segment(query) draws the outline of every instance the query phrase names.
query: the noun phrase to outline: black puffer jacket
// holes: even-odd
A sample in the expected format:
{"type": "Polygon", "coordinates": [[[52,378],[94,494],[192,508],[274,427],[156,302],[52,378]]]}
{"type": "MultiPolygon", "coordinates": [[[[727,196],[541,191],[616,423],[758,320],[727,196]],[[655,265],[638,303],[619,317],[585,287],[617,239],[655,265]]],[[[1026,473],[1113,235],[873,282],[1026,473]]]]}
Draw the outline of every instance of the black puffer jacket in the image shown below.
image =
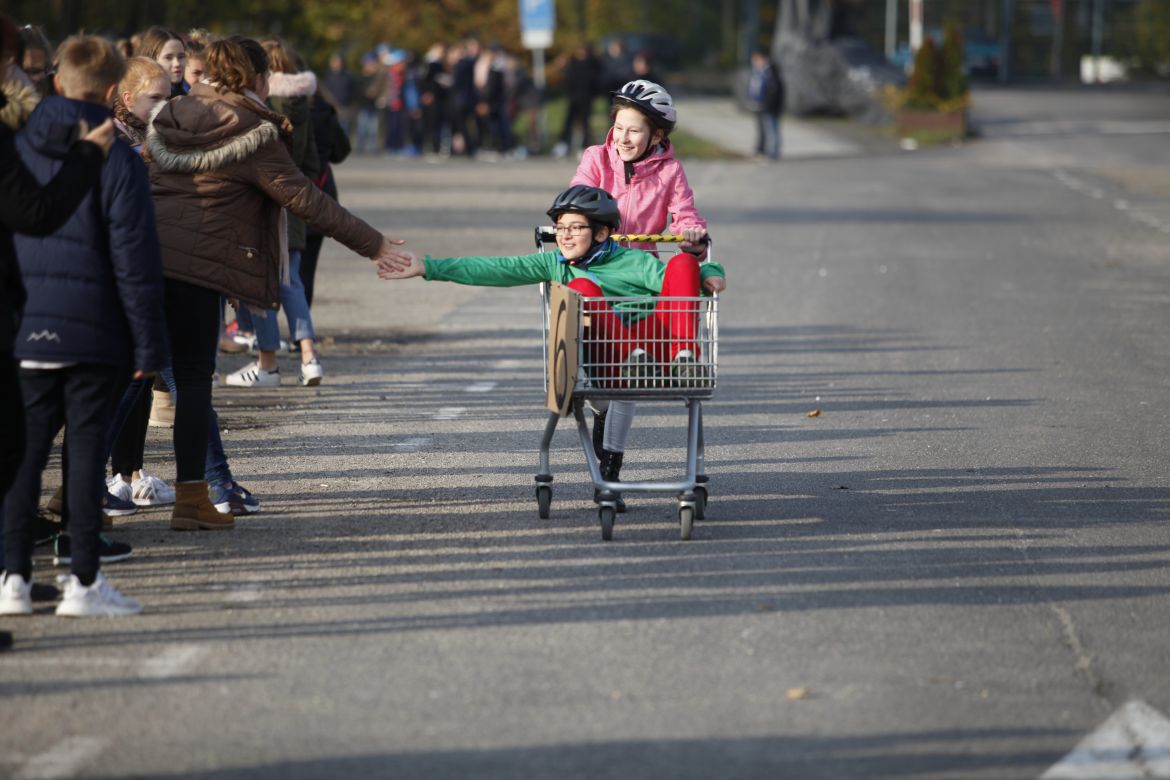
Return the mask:
{"type": "MultiPolygon", "coordinates": [[[[62,226],[45,237],[17,236],[15,242],[28,300],[14,350],[18,358],[51,362],[93,363],[155,372],[170,364],[162,302],[163,284],[159,244],[147,171],[140,157],[123,141],[115,141],[102,168],[99,187],[91,188],[79,206],[62,226]]],[[[57,175],[70,153],[69,135],[83,118],[93,127],[112,116],[108,107],[56,96],[43,99],[17,138],[16,147],[21,159],[38,181],[47,182],[57,175]]]]}
{"type": "Polygon", "coordinates": [[[0,353],[12,351],[19,320],[26,296],[15,254],[13,232],[19,232],[35,235],[45,235],[54,231],[66,221],[98,181],[102,170],[102,153],[96,145],[86,142],[77,142],[72,145],[57,175],[43,187],[21,162],[16,150],[12,131],[0,122],[0,353]]]}

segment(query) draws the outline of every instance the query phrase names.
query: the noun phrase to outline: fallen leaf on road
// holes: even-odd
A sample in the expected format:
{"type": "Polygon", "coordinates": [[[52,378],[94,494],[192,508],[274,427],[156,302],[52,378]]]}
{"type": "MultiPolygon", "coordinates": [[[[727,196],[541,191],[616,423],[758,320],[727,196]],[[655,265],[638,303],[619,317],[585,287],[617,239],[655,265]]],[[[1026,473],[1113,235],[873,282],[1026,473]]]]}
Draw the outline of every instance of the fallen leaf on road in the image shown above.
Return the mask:
{"type": "Polygon", "coordinates": [[[806,417],[813,418],[821,416],[822,412],[821,408],[817,408],[807,413],[806,417]]]}
{"type": "Polygon", "coordinates": [[[811,698],[811,690],[806,687],[790,688],[786,693],[786,697],[790,700],[805,700],[811,698]]]}

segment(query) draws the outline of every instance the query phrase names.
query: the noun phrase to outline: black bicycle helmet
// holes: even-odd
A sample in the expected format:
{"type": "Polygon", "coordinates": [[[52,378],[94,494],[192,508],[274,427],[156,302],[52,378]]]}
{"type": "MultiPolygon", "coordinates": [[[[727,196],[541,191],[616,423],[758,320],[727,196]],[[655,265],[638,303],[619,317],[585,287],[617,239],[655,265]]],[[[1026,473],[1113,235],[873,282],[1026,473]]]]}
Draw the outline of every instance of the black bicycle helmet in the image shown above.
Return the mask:
{"type": "Polygon", "coordinates": [[[612,95],[615,104],[627,104],[641,111],[656,125],[669,132],[674,129],[677,119],[677,113],[670,95],[660,84],[643,79],[639,79],[627,83],[612,95]]]}
{"type": "Polygon", "coordinates": [[[617,202],[610,193],[600,188],[586,185],[574,185],[557,196],[547,214],[554,221],[563,213],[569,212],[582,214],[591,221],[606,225],[615,230],[620,226],[620,214],[617,202]]]}

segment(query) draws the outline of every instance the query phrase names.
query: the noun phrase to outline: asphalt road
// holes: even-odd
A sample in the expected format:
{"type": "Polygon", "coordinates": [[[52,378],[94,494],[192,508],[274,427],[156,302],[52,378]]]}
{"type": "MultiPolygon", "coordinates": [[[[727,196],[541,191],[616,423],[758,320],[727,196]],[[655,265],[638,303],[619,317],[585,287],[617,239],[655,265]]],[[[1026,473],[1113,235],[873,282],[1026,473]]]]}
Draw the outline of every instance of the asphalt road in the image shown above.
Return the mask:
{"type": "MultiPolygon", "coordinates": [[[[327,381],[318,389],[216,390],[235,475],[261,497],[264,509],[229,533],[172,534],[164,510],[145,511],[117,525],[138,555],[106,573],[148,608],[137,618],[71,623],[48,614],[0,621],[18,645],[0,657],[0,776],[39,777],[1037,778],[1129,701],[1150,706],[1145,735],[1090,777],[1162,777],[1170,745],[1168,656],[1170,399],[1170,103],[1164,94],[997,92],[977,96],[983,138],[964,147],[763,164],[725,161],[687,165],[731,282],[721,306],[720,390],[704,408],[711,503],[691,542],[681,542],[671,499],[633,496],[611,543],[602,543],[578,444],[566,427],[555,439],[553,517],[537,519],[532,478],[543,420],[537,293],[377,280],[368,264],[331,244],[323,261],[316,311],[327,381]]],[[[374,223],[434,255],[520,253],[572,165],[547,161],[436,164],[362,159],[341,168],[342,199],[374,223]]],[[[682,405],[642,407],[623,476],[661,480],[682,464],[682,405]]],[[[152,429],[147,462],[170,478],[165,434],[152,429]]]]}

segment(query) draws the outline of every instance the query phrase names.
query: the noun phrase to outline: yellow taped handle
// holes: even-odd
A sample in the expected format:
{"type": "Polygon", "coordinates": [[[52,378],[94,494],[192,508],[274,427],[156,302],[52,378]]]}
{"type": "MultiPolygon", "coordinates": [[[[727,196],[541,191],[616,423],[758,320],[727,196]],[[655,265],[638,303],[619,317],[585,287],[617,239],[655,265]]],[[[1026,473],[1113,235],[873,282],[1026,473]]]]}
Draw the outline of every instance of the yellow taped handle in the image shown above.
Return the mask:
{"type": "Polygon", "coordinates": [[[610,237],[619,242],[624,241],[642,243],[646,242],[665,243],[681,243],[687,240],[684,236],[675,234],[616,234],[610,237]]]}

